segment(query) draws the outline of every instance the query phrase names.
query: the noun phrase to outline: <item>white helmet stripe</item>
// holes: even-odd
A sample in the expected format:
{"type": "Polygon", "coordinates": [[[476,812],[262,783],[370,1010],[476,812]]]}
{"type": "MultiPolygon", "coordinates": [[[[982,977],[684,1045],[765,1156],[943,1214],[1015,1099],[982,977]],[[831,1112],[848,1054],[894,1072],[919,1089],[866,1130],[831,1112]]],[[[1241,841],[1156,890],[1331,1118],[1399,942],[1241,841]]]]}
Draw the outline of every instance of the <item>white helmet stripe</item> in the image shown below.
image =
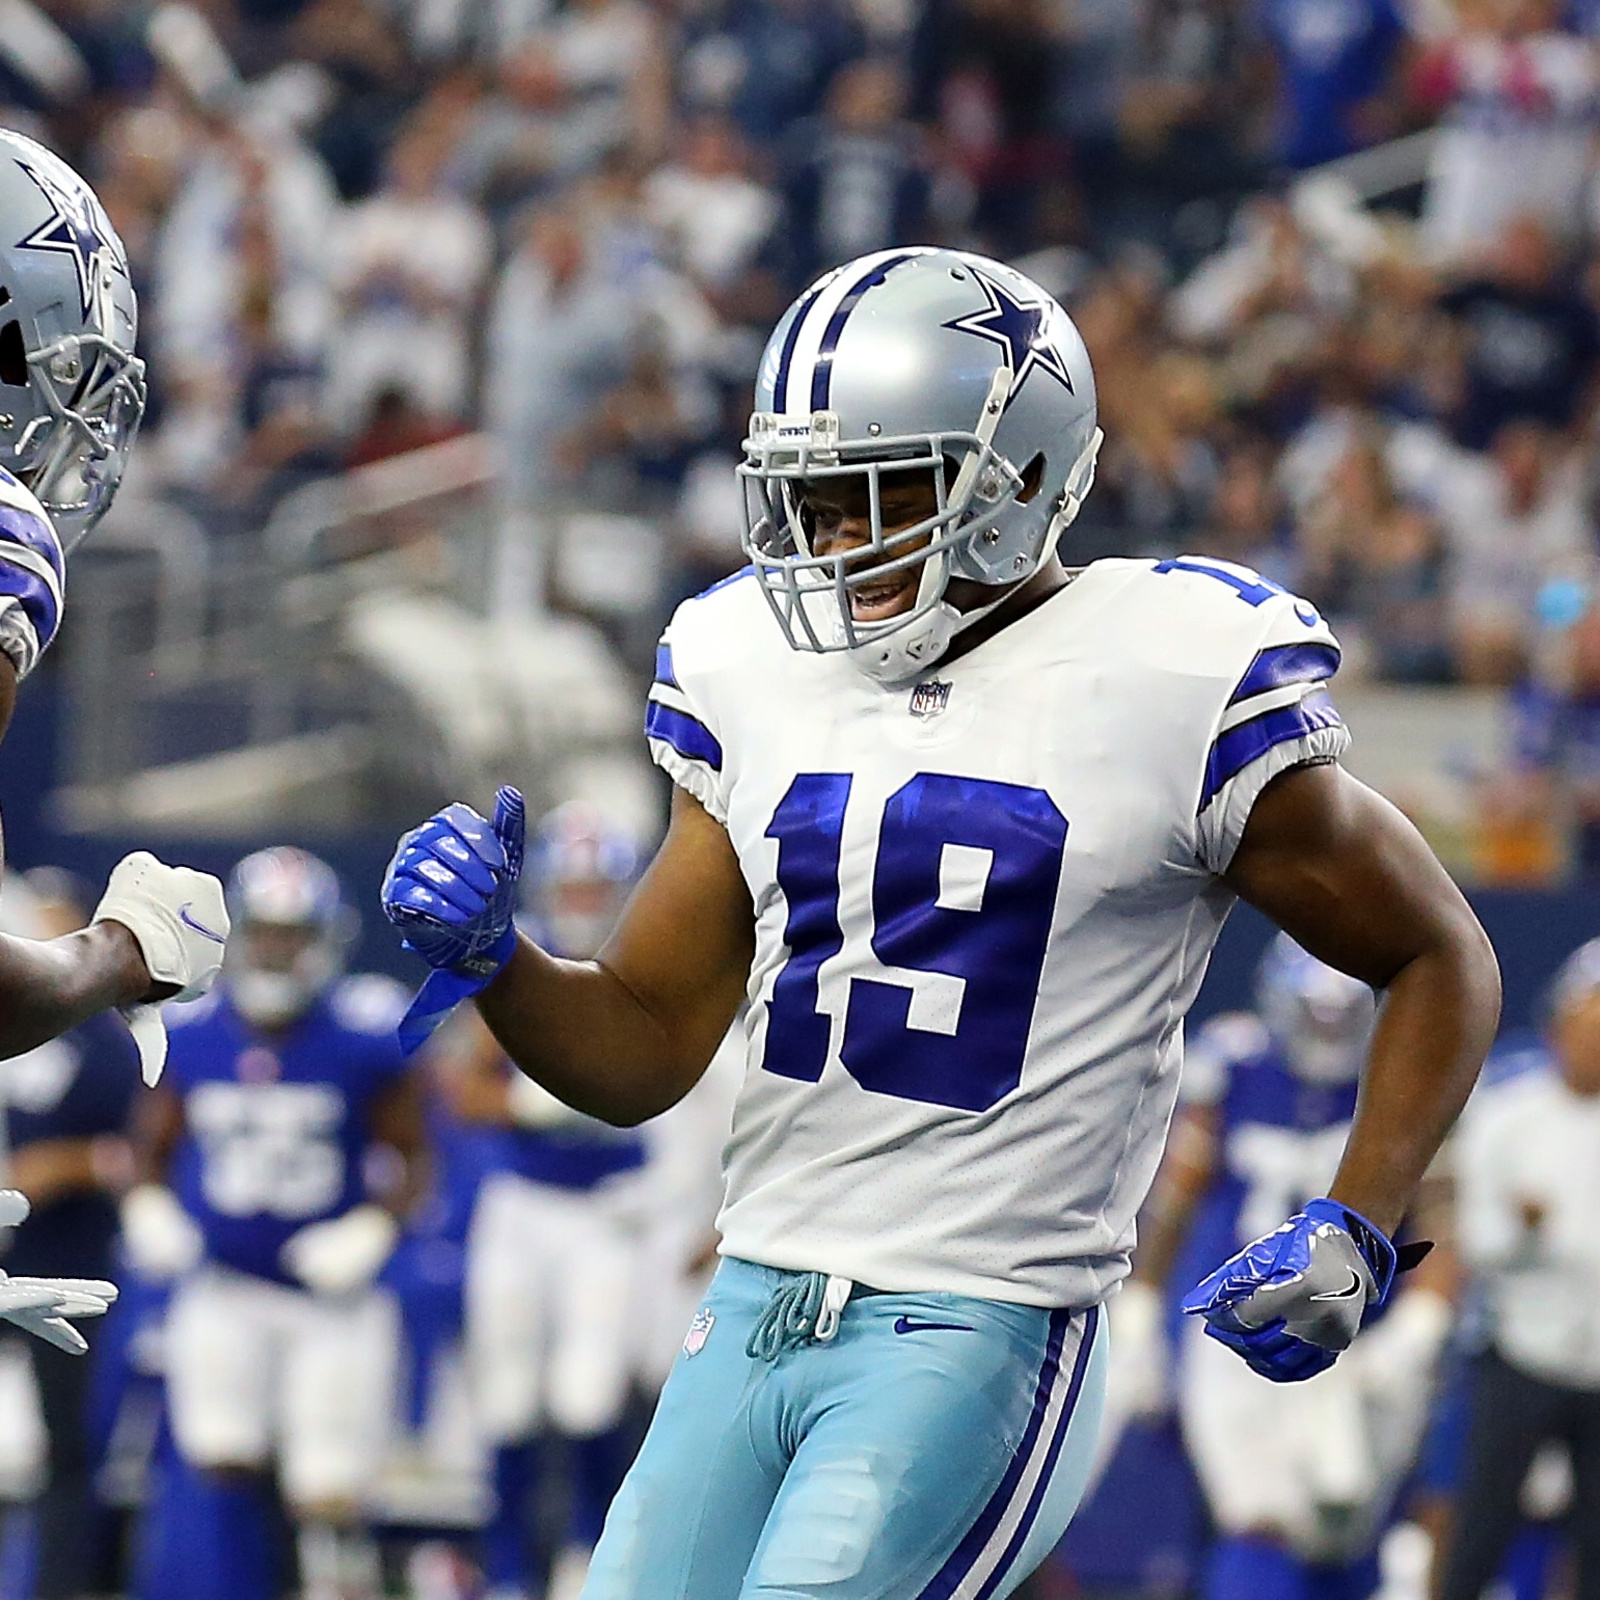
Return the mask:
{"type": "Polygon", "coordinates": [[[908,260],[915,252],[888,249],[849,264],[851,270],[837,269],[818,285],[791,330],[790,360],[786,372],[784,403],[773,408],[781,414],[809,416],[813,411],[828,407],[814,403],[818,388],[817,367],[826,341],[827,351],[825,372],[829,371],[843,321],[835,325],[835,317],[846,300],[852,301],[845,317],[887,263],[908,260]]]}

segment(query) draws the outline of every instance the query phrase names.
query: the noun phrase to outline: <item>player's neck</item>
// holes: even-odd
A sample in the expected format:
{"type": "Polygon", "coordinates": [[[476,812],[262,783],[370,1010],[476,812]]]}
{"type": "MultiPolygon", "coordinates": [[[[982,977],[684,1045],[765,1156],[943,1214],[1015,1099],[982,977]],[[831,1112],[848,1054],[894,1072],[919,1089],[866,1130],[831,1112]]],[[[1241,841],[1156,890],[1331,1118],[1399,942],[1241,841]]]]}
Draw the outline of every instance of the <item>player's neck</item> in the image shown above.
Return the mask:
{"type": "MultiPolygon", "coordinates": [[[[1019,585],[992,611],[956,636],[939,664],[944,665],[964,656],[1008,626],[1034,610],[1071,582],[1071,576],[1057,556],[1053,556],[1031,577],[1019,585]]],[[[992,591],[973,583],[954,580],[950,587],[950,598],[957,604],[969,599],[975,604],[981,604],[992,598],[992,591]]]]}

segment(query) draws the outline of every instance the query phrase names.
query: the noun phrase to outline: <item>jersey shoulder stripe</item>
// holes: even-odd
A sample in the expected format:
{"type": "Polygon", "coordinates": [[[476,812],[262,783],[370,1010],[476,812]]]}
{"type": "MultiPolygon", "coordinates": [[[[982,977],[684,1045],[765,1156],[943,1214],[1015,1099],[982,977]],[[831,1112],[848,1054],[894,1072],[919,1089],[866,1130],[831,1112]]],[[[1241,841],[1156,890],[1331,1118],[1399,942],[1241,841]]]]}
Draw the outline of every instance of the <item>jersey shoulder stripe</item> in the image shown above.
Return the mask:
{"type": "Polygon", "coordinates": [[[687,712],[674,709],[653,697],[647,704],[645,727],[647,739],[664,743],[684,758],[703,762],[714,771],[720,771],[723,763],[723,753],[721,745],[709,728],[697,718],[687,712]]]}
{"type": "Polygon", "coordinates": [[[1291,684],[1313,682],[1330,678],[1338,671],[1342,655],[1336,645],[1320,640],[1264,648],[1258,652],[1229,700],[1230,706],[1291,684]]]}
{"type": "Polygon", "coordinates": [[[1249,765],[1277,746],[1303,738],[1319,730],[1343,726],[1342,720],[1326,691],[1317,688],[1293,705],[1279,707],[1231,727],[1217,737],[1210,750],[1198,810],[1204,812],[1227,782],[1249,765]]]}
{"type": "Polygon", "coordinates": [[[11,473],[0,475],[0,650],[11,660],[19,677],[26,676],[53,640],[58,629],[64,602],[65,564],[59,540],[50,521],[30,492],[11,473]]]}

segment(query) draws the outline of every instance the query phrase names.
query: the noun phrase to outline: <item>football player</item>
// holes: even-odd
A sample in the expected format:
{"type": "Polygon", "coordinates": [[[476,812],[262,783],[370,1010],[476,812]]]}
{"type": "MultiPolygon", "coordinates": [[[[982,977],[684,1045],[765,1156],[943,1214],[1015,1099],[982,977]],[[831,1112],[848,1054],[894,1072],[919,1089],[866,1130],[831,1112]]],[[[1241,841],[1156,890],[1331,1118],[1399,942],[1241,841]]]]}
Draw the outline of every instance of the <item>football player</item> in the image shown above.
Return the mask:
{"type": "Polygon", "coordinates": [[[1337,764],[1347,736],[1327,691],[1339,648],[1315,609],[1248,570],[1207,559],[1107,560],[1069,572],[1054,548],[1089,488],[1099,439],[1090,361],[1066,313],[1015,270],[961,251],[905,248],[853,261],[813,285],[783,317],[765,351],[745,453],[750,568],[679,607],[662,642],[646,722],[651,752],[677,785],[669,834],[595,961],[554,958],[511,926],[524,835],[520,796],[502,790],[492,824],[457,804],[403,838],[383,889],[387,915],[434,967],[404,1030],[408,1041],[467,993],[517,1066],[567,1104],[624,1127],[670,1106],[699,1076],[747,994],[747,1068],[728,1153],[720,1267],[595,1551],[589,1600],[1008,1595],[1060,1538],[1093,1452],[1105,1367],[1101,1305],[1128,1270],[1134,1218],[1155,1170],[1178,1086],[1183,1020],[1234,897],[1249,899],[1317,956],[1386,993],[1351,1134],[1329,1189],[1238,1255],[1189,1298],[1211,1332],[1271,1378],[1293,1382],[1333,1363],[1401,1264],[1391,1237],[1473,1082],[1498,1016],[1498,968],[1473,913],[1407,821],[1337,764]]]}
{"type": "MultiPolygon", "coordinates": [[[[465,1300],[468,1361],[482,1429],[495,1451],[495,1514],[485,1534],[485,1573],[495,1600],[525,1596],[536,1590],[531,1530],[539,1445],[560,1444],[571,1468],[568,1531],[553,1568],[550,1594],[560,1600],[575,1596],[626,1462],[620,1429],[635,1361],[641,1196],[647,1152],[644,1136],[574,1111],[511,1066],[486,1028],[462,1029],[453,1108],[465,1120],[506,1128],[499,1168],[481,1188],[468,1239],[465,1300]]],[[[536,830],[529,910],[542,942],[573,960],[590,960],[606,939],[636,878],[640,846],[592,805],[570,801],[550,813],[536,830]]]]}
{"type": "MultiPolygon", "coordinates": [[[[134,356],[136,306],[123,247],[93,191],[64,162],[33,140],[0,128],[0,738],[11,721],[18,687],[54,639],[62,618],[67,555],[110,506],[144,407],[143,363],[134,356]]],[[[155,1001],[202,995],[216,976],[228,930],[221,886],[213,877],[136,852],[117,864],[88,928],[42,942],[0,933],[0,1056],[14,1056],[55,1038],[97,1013],[116,1006],[129,1015],[147,1082],[159,1075],[166,1043],[155,1001]]],[[[74,1354],[88,1347],[68,1318],[101,1315],[117,1291],[105,1281],[0,1276],[0,1315],[74,1354]]],[[[0,1219],[13,1224],[27,1215],[29,1202],[16,1190],[0,1190],[0,1219]]]]}
{"type": "MultiPolygon", "coordinates": [[[[419,1087],[395,1049],[396,987],[388,978],[341,974],[355,922],[331,867],[303,850],[277,846],[248,856],[235,867],[228,890],[236,931],[220,990],[174,1030],[167,1081],[146,1104],[146,1179],[123,1203],[125,1243],[136,1266],[181,1274],[166,1329],[166,1371],[173,1435],[183,1459],[230,1487],[238,1503],[219,1513],[244,1524],[260,1509],[259,1476],[275,1457],[283,1496],[298,1526],[303,1591],[315,1600],[344,1600],[377,1592],[376,1550],[362,1528],[363,1496],[377,1473],[394,1407],[396,1333],[393,1302],[373,1284],[394,1246],[398,1223],[425,1181],[419,1087]],[[365,1195],[380,1149],[396,1171],[381,1204],[365,1195]]],[[[194,1591],[231,1600],[251,1576],[235,1569],[253,1543],[204,1540],[217,1565],[194,1591]]]]}
{"type": "MultiPolygon", "coordinates": [[[[1434,1258],[1393,1299],[1337,1366],[1286,1392],[1245,1367],[1191,1323],[1182,1356],[1179,1401],[1185,1436],[1219,1535],[1206,1571],[1205,1600],[1297,1600],[1307,1594],[1365,1596],[1374,1585],[1376,1535],[1420,1446],[1440,1357],[1453,1321],[1451,1299],[1436,1279],[1443,1260],[1434,1258]]],[[[1159,1362],[1158,1339],[1137,1334],[1160,1327],[1159,1292],[1178,1259],[1209,1268],[1330,1187],[1348,1139],[1364,1062],[1377,1016],[1370,987],[1316,960],[1281,933],[1268,948],[1259,974],[1257,1011],[1218,1016],[1197,1036],[1187,1054],[1178,1119],[1141,1225],[1133,1277],[1115,1303],[1113,1363],[1159,1362]]],[[[1159,1380],[1126,1383],[1129,1392],[1154,1391],[1159,1380]]]]}

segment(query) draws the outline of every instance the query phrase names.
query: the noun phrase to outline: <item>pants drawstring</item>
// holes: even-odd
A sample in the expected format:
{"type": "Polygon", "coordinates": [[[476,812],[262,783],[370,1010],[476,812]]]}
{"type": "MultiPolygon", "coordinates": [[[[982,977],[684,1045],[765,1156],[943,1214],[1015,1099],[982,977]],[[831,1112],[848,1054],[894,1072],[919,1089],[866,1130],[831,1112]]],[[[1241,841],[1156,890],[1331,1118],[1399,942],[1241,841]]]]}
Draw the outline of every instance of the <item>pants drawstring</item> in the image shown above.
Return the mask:
{"type": "Polygon", "coordinates": [[[798,1276],[778,1287],[759,1317],[747,1341],[746,1354],[752,1360],[774,1361],[782,1354],[812,1342],[828,1342],[838,1334],[843,1309],[854,1286],[851,1279],[811,1271],[798,1276]]]}

